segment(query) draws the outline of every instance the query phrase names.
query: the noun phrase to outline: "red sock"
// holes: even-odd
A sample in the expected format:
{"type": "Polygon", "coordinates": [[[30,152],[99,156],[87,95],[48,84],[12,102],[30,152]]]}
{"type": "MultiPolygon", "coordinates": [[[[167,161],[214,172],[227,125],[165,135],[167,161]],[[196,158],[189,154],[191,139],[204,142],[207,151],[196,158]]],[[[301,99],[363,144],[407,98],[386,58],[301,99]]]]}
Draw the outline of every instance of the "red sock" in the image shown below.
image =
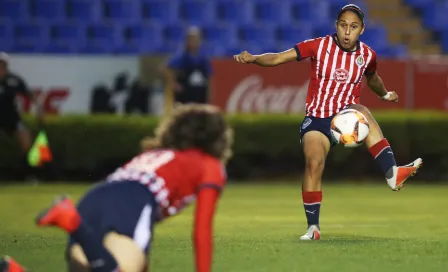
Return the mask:
{"type": "Polygon", "coordinates": [[[305,210],[305,212],[307,219],[308,226],[313,225],[319,225],[319,217],[320,209],[322,198],[322,191],[315,191],[313,192],[302,192],[302,196],[305,210]]]}
{"type": "Polygon", "coordinates": [[[389,143],[386,138],[384,138],[371,147],[370,146],[369,151],[374,158],[379,164],[384,174],[387,176],[388,171],[394,166],[396,166],[395,158],[389,143]]]}

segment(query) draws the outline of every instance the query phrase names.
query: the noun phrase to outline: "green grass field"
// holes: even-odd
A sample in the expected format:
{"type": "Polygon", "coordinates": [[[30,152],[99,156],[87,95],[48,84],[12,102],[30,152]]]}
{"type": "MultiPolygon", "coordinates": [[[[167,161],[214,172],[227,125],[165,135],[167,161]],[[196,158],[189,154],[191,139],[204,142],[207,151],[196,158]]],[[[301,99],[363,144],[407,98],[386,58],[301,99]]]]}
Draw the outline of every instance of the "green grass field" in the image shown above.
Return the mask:
{"type": "MultiPolygon", "coordinates": [[[[214,271],[265,271],[274,272],[313,271],[407,271],[448,271],[448,186],[426,186],[409,184],[400,192],[391,192],[383,181],[377,185],[325,185],[321,217],[322,241],[302,242],[297,239],[307,228],[298,185],[275,184],[271,185],[229,185],[223,196],[215,223],[215,244],[214,271]]],[[[5,186],[0,188],[0,254],[11,255],[35,272],[53,272],[64,271],[63,251],[66,240],[62,232],[51,229],[38,229],[33,222],[35,214],[50,203],[55,194],[68,193],[77,198],[88,188],[83,185],[57,185],[36,186],[5,186]]],[[[192,207],[182,214],[156,227],[151,256],[151,271],[167,271],[178,272],[193,271],[191,241],[192,207]]]]}

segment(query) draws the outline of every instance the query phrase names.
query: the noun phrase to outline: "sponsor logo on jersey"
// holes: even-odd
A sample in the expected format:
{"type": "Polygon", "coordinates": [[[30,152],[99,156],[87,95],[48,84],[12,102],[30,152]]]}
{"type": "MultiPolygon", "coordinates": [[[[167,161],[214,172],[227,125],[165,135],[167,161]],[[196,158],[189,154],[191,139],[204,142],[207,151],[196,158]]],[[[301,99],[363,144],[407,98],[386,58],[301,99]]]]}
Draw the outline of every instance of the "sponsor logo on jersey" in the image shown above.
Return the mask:
{"type": "Polygon", "coordinates": [[[337,68],[339,69],[336,69],[333,75],[335,81],[339,83],[343,83],[347,82],[349,74],[350,73],[346,70],[342,68],[337,68]]]}

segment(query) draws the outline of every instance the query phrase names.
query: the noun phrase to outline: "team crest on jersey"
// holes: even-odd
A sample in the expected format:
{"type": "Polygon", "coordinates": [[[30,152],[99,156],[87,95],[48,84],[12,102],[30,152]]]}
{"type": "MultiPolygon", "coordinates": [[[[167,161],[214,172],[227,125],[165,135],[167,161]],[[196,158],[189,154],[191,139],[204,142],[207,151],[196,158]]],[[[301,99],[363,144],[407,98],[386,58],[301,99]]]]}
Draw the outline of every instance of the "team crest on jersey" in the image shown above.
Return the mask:
{"type": "Polygon", "coordinates": [[[339,69],[336,69],[333,75],[335,81],[339,83],[343,83],[347,82],[349,74],[350,73],[346,70],[342,68],[337,68],[339,69]]]}
{"type": "Polygon", "coordinates": [[[364,59],[362,55],[361,55],[356,59],[356,63],[358,66],[362,66],[364,63],[364,59]]]}

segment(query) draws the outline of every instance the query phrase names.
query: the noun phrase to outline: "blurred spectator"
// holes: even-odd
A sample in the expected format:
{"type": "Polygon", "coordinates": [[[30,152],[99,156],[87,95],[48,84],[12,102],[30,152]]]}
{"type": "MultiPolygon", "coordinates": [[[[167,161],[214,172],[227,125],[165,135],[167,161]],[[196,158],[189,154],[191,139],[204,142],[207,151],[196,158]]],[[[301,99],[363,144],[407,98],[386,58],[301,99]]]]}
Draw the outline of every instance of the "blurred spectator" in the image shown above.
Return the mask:
{"type": "Polygon", "coordinates": [[[211,64],[209,59],[205,57],[201,51],[201,31],[196,27],[189,27],[184,47],[181,52],[173,56],[163,68],[162,70],[169,88],[175,92],[175,101],[179,103],[208,103],[208,91],[211,72],[211,64]]]}
{"type": "MultiPolygon", "coordinates": [[[[9,70],[9,58],[7,54],[1,51],[0,56],[0,130],[7,133],[9,135],[13,136],[18,140],[23,156],[23,164],[26,169],[24,173],[26,178],[30,180],[36,178],[33,174],[33,169],[28,165],[27,155],[32,145],[32,137],[29,131],[23,123],[18,109],[16,103],[16,96],[20,94],[25,96],[35,103],[37,102],[37,96],[31,93],[25,81],[19,76],[9,70]]],[[[40,122],[42,119],[42,110],[37,106],[37,115],[40,122]]]]}
{"type": "Polygon", "coordinates": [[[102,84],[97,84],[99,85],[94,86],[91,91],[91,97],[90,112],[93,113],[114,113],[115,111],[115,107],[114,107],[110,104],[111,96],[112,96],[110,91],[106,85],[102,84]]]}
{"type": "Polygon", "coordinates": [[[128,96],[125,102],[125,112],[128,114],[140,114],[145,115],[149,113],[150,109],[149,110],[150,88],[145,86],[139,78],[136,78],[130,87],[128,96]]]}

